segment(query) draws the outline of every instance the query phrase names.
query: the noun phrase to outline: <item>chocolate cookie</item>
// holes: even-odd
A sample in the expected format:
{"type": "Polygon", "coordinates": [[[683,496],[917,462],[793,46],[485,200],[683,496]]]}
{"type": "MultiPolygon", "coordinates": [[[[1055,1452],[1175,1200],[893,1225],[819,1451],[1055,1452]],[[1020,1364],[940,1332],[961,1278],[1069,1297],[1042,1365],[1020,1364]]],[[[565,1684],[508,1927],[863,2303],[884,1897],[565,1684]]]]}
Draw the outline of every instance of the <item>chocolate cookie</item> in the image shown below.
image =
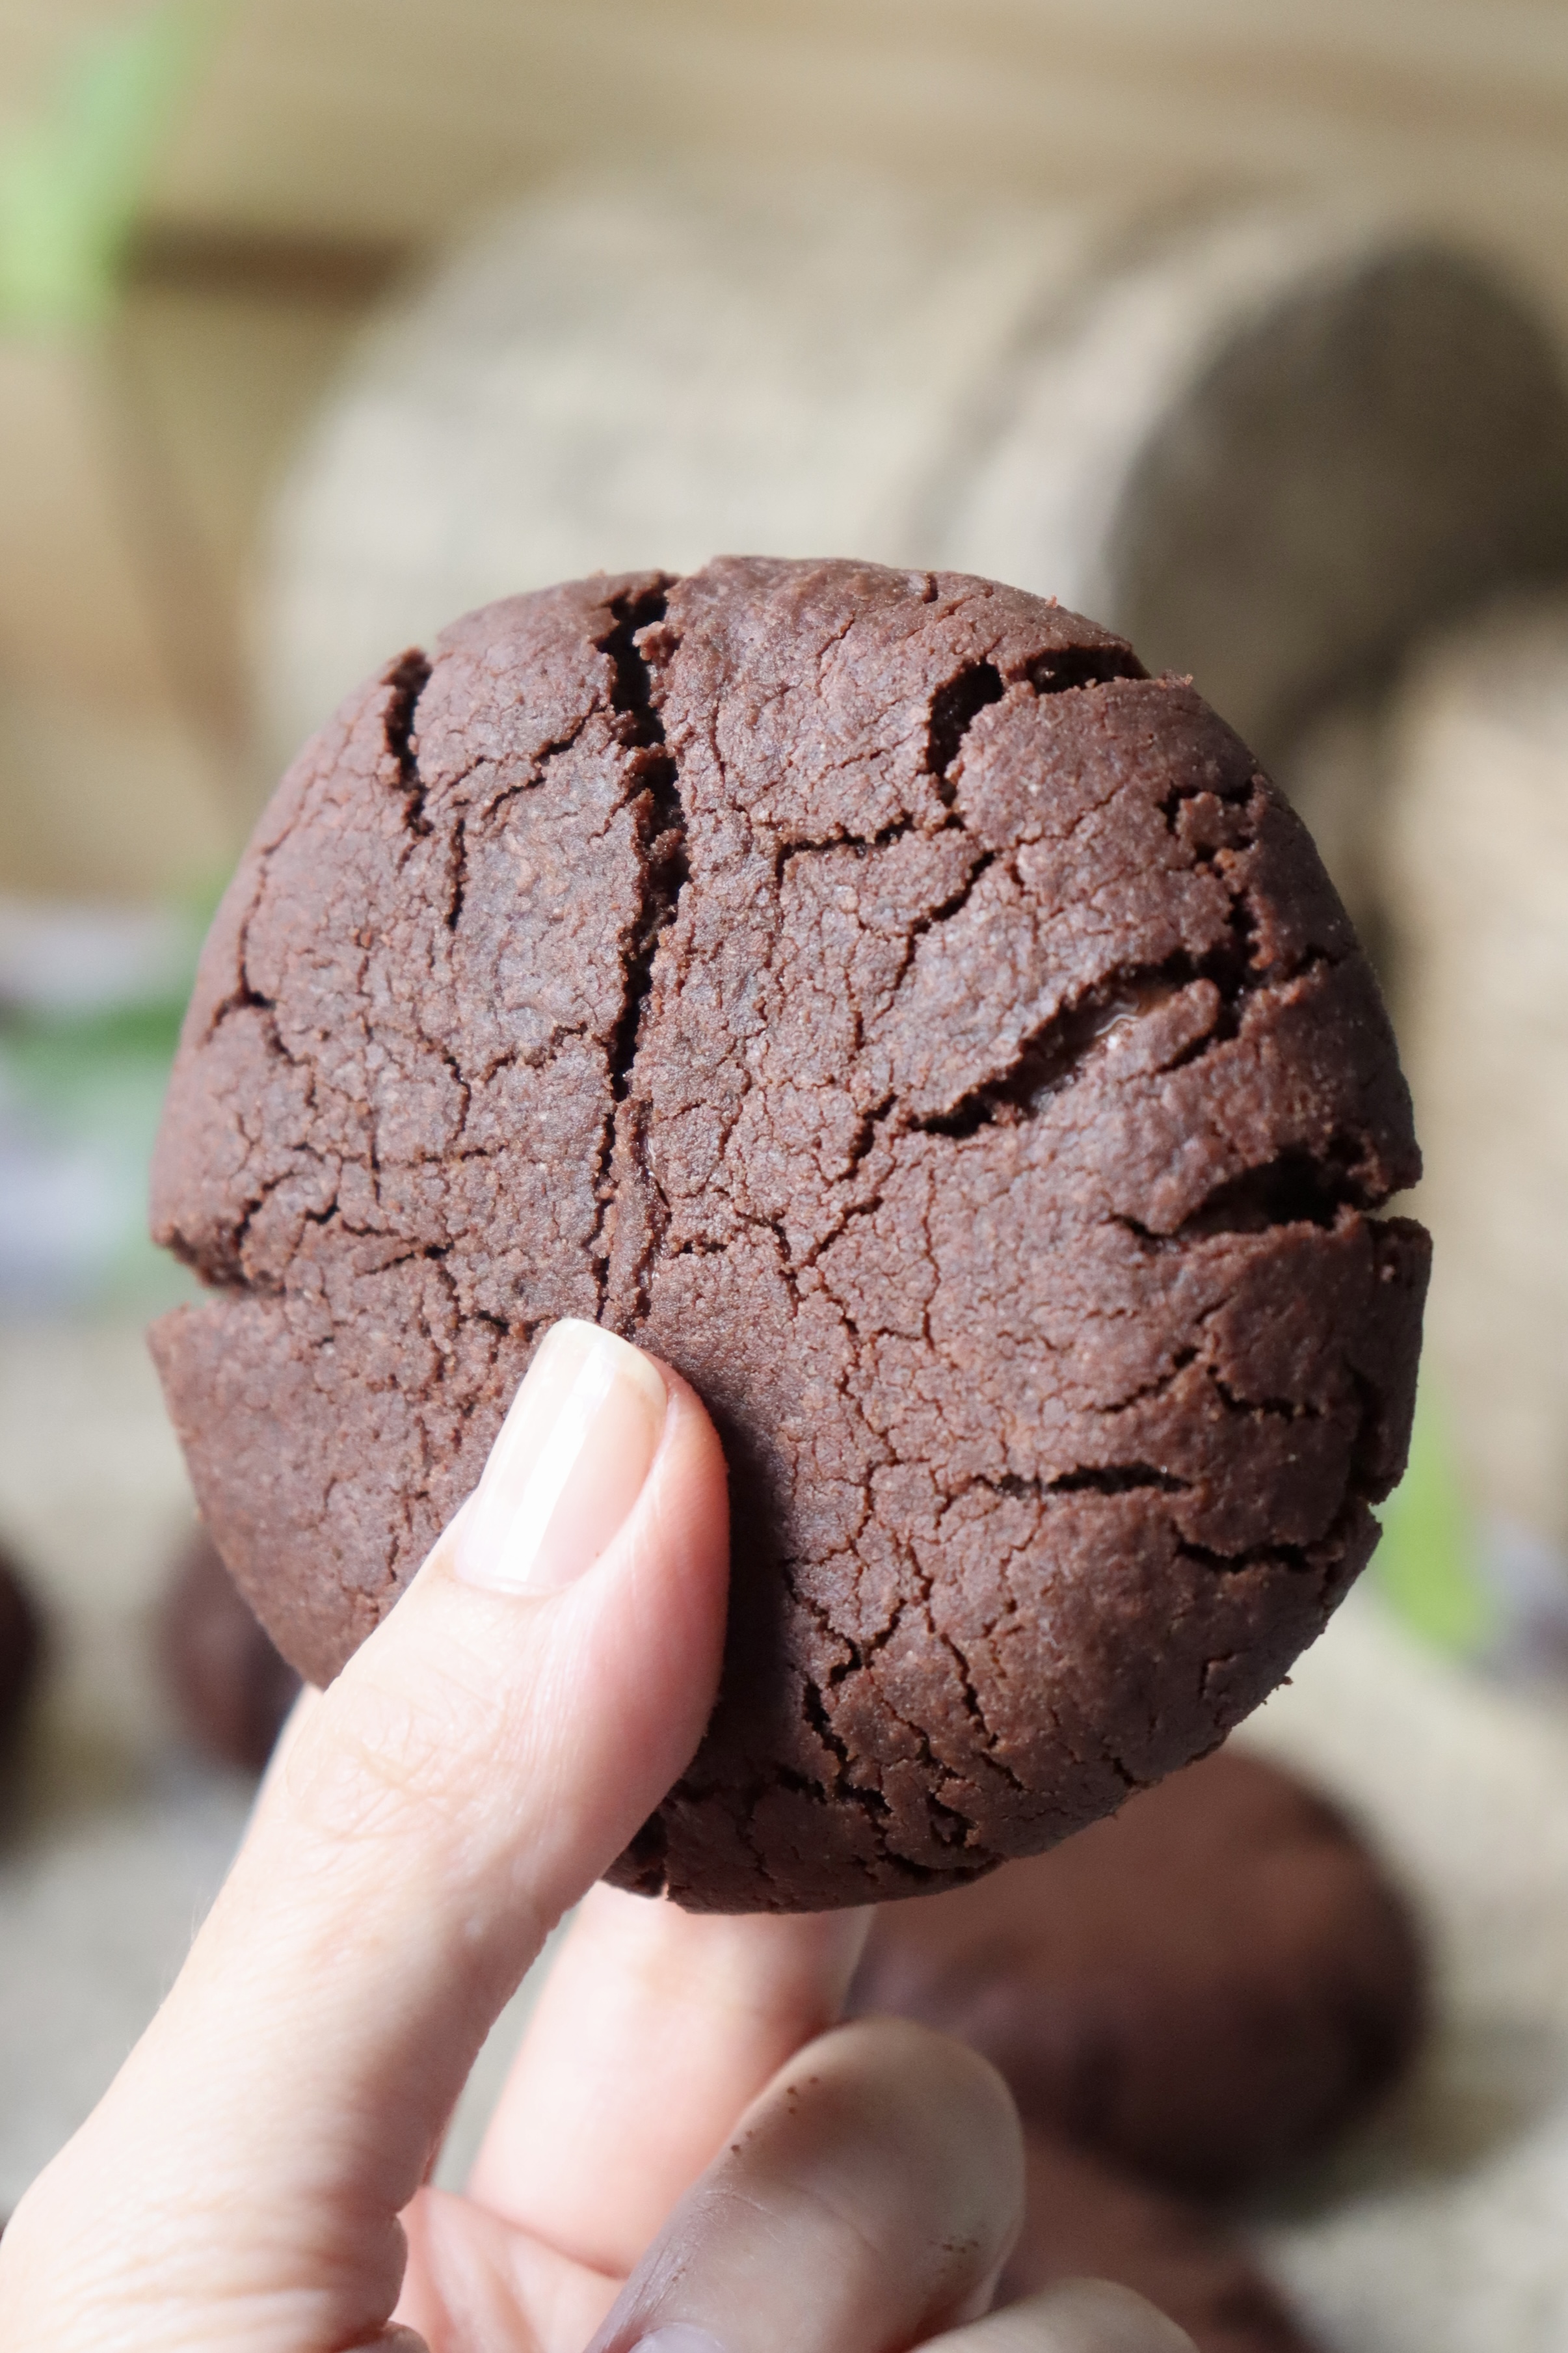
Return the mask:
{"type": "Polygon", "coordinates": [[[1061,1846],[930,1903],[893,1905],[879,1913],[850,1998],[852,2011],[883,2010],[917,2019],[968,2041],[999,2066],[1029,2124],[1066,2135],[1148,2178],[1185,2191],[1248,2189],[1321,2149],[1390,2086],[1415,2052],[1426,2015],[1422,1942],[1405,1903],[1354,1831],[1323,1798],[1259,1758],[1227,1749],[1177,1774],[1061,1846]]]}
{"type": "Polygon", "coordinates": [[[14,1735],[37,1673],[42,1649],[42,1629],[38,1612],[18,1571],[5,1555],[0,1553],[0,1745],[14,1735]]]}
{"type": "Polygon", "coordinates": [[[1100,2278],[1133,2289],[1187,2331],[1199,2353],[1312,2353],[1310,2346],[1278,2293],[1219,2222],[1202,2209],[1125,2178],[1084,2151],[1047,2136],[1027,2136],[1025,2221],[997,2299],[1006,2303],[1072,2278],[1100,2278]]]}
{"type": "Polygon", "coordinates": [[[1407,1098],[1376,987],[1303,829],[1185,680],[1148,678],[1121,639],[1048,602],[963,576],[729,558],[689,578],[601,577],[485,607],[367,683],[300,758],[263,818],[208,940],[173,1082],[154,1173],[155,1229],[215,1290],[157,1325],[153,1343],[204,1512],[226,1559],[288,1658],[325,1681],[379,1619],[478,1472],[542,1327],[562,1314],[595,1317],[669,1357],[715,1412],[731,1466],[734,1561],[725,1683],[700,1754],[612,1875],[700,1908],[820,1907],[950,1884],[1059,1839],[1213,1744],[1281,1677],[1363,1564],[1406,1444],[1427,1246],[1419,1228],[1367,1214],[1417,1174],[1407,1098]]]}
{"type": "Polygon", "coordinates": [[[162,1605],[158,1632],[164,1679],[184,1730],[196,1746],[217,1761],[251,1774],[260,1774],[300,1686],[300,1677],[280,1654],[232,1580],[208,1533],[198,1528],[182,1553],[162,1605]]]}

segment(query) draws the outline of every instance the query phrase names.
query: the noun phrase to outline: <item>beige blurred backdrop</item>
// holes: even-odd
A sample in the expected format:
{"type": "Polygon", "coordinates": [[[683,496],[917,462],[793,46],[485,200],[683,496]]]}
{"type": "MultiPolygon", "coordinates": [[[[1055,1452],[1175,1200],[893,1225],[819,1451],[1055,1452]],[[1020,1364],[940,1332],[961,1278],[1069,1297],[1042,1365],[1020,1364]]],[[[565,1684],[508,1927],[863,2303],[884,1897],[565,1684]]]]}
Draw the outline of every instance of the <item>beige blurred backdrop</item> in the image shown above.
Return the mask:
{"type": "MultiPolygon", "coordinates": [[[[260,520],[290,447],[372,305],[474,217],[571,168],[854,164],[934,190],[1184,201],[1222,192],[1361,193],[1502,257],[1568,329],[1568,12],[1559,0],[1105,0],[1090,11],[1065,0],[243,0],[229,9],[160,160],[122,309],[90,348],[0,342],[0,892],[137,898],[202,888],[227,864],[268,784],[251,745],[247,685],[247,599],[260,520]]],[[[86,0],[7,0],[0,7],[0,136],[37,115],[76,44],[136,12],[86,0]]]]}

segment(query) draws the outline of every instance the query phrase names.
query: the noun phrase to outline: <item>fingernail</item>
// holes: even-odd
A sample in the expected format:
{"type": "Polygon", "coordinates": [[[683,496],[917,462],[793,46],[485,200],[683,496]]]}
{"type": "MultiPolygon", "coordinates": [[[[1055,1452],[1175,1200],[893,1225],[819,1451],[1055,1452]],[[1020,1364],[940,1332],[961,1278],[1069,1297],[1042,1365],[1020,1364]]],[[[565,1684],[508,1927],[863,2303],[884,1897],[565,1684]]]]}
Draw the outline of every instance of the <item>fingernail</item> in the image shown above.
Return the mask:
{"type": "Polygon", "coordinates": [[[539,1346],[500,1430],[458,1535],[455,1571],[461,1580],[495,1590],[531,1595],[557,1590],[585,1572],[607,1547],[634,1506],[657,1450],[668,1405],[666,1387],[652,1361],[614,1335],[574,1318],[553,1324],[539,1346]]]}

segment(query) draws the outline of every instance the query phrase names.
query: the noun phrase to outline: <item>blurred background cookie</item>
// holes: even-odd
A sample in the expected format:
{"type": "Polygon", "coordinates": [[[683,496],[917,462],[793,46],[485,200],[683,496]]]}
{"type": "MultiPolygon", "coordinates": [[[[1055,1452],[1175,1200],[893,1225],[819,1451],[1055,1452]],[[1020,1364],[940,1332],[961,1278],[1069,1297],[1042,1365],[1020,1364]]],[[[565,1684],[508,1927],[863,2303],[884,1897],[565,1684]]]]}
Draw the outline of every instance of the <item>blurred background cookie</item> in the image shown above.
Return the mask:
{"type": "Polygon", "coordinates": [[[953,1893],[891,1905],[879,1911],[849,2000],[854,2012],[894,2011],[957,2035],[987,2055],[1006,2077],[1028,2126],[1065,2137],[1155,2183],[1204,2194],[1254,2189],[1322,2149],[1392,2087],[1418,2047],[1427,2010],[1422,1941],[1406,1902],[1342,1815],[1310,1788],[1258,1757],[1227,1747],[1130,1800],[1117,1815],[1057,1847],[953,1893]]]}
{"type": "Polygon", "coordinates": [[[283,1660],[239,1593],[206,1529],[198,1526],[182,1552],[158,1613],[158,1646],[165,1681],[182,1725],[191,1741],[211,1758],[247,1773],[260,1774],[300,1685],[300,1675],[283,1660]]]}
{"type": "Polygon", "coordinates": [[[1312,2353],[1312,2346],[1282,2297],[1222,2223],[1198,2205],[1142,2184],[1061,2138],[1032,2132],[1026,2138],[1025,2221],[997,2297],[1002,2304],[1080,2276],[1105,2279],[1136,2291],[1187,2331],[1198,2353],[1312,2353]]]}
{"type": "Polygon", "coordinates": [[[43,1638],[40,1614],[16,1564],[5,1552],[0,1550],[0,1750],[13,1739],[40,1662],[43,1638]]]}

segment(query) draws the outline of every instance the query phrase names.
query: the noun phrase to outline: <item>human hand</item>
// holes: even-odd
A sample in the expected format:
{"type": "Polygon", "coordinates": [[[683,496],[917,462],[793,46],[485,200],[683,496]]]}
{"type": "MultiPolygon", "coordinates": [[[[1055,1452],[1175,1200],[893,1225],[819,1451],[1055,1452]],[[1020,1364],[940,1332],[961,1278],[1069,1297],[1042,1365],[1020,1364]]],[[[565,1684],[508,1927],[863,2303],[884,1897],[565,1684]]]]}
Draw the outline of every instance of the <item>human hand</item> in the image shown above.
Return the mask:
{"type": "Polygon", "coordinates": [[[540,1348],[480,1482],[397,1606],[324,1695],[304,1703],[271,1767],[241,1853],[167,2001],[92,2117],[28,2192],[0,2245],[0,2343],[19,2353],[531,2353],[624,2352],[657,2335],[663,2353],[894,2353],[947,2329],[963,2353],[1173,2353],[1188,2340],[1121,2290],[1073,2286],[981,2321],[1020,2211],[1018,2126],[998,2077],[956,2043],[889,2021],[829,2031],[859,1946],[858,1916],[706,1919],[600,1887],[588,1894],[505,2091],[464,2199],[421,2187],[485,2032],[559,1917],[588,1891],[695,1752],[718,1680],[727,1568],[724,1470],[711,1424],[687,1385],[612,1337],[567,1323],[540,1348]]]}

